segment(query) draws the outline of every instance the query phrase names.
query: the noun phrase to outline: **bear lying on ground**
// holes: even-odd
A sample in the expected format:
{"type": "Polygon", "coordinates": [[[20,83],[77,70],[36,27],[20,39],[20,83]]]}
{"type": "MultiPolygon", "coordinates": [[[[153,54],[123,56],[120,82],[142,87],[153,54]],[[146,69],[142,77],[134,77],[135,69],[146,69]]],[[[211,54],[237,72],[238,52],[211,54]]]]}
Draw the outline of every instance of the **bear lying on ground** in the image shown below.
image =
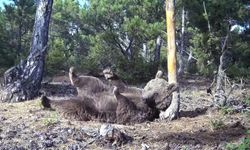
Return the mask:
{"type": "Polygon", "coordinates": [[[72,85],[76,86],[78,90],[78,97],[60,101],[51,100],[46,97],[42,97],[42,102],[43,106],[55,108],[57,110],[66,117],[69,118],[86,121],[91,120],[98,120],[106,122],[130,123],[141,122],[148,120],[151,121],[159,117],[159,111],[163,109],[168,107],[171,101],[170,98],[173,91],[177,89],[177,85],[169,85],[166,80],[162,79],[160,73],[158,72],[155,79],[151,80],[145,87],[141,92],[119,92],[119,87],[114,89],[111,85],[104,84],[100,79],[94,77],[88,76],[82,76],[78,77],[75,72],[74,68],[70,68],[69,74],[72,85]]]}
{"type": "MultiPolygon", "coordinates": [[[[76,87],[78,92],[78,96],[81,97],[88,96],[101,102],[97,104],[100,104],[99,109],[106,111],[108,108],[110,112],[111,111],[115,111],[116,110],[117,102],[114,97],[113,91],[113,87],[117,85],[116,84],[112,84],[116,81],[113,82],[113,78],[111,83],[110,84],[106,84],[101,80],[98,78],[90,76],[78,76],[74,67],[71,67],[69,71],[69,77],[72,85],[76,87]]],[[[118,88],[121,89],[122,93],[131,99],[134,103],[138,103],[142,102],[141,98],[142,94],[142,89],[131,87],[126,86],[121,82],[119,82],[118,88]]]]}
{"type": "Polygon", "coordinates": [[[113,94],[115,95],[113,95],[117,102],[117,106],[115,110],[116,111],[105,111],[98,109],[100,101],[95,101],[97,100],[86,96],[84,97],[77,97],[69,99],[61,100],[52,100],[46,97],[47,96],[42,96],[41,101],[42,105],[46,108],[50,108],[54,109],[59,112],[62,116],[68,119],[73,120],[83,121],[96,120],[103,122],[106,122],[124,124],[139,123],[147,121],[153,121],[155,118],[155,112],[153,109],[146,105],[144,105],[143,109],[140,108],[127,97],[126,97],[120,93],[118,88],[114,86],[113,94]]]}

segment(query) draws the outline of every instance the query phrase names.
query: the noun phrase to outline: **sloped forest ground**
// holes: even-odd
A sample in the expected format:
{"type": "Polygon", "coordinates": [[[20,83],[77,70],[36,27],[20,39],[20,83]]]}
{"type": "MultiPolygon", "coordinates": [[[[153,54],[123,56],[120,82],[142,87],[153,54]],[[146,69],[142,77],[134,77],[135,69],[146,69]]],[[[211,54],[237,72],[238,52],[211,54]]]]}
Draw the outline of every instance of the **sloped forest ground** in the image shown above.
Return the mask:
{"type": "MultiPolygon", "coordinates": [[[[39,98],[31,101],[11,104],[5,103],[0,103],[0,150],[10,149],[14,150],[34,149],[67,149],[71,150],[88,149],[184,149],[225,149],[230,144],[236,144],[241,142],[245,138],[250,125],[247,115],[247,109],[242,100],[250,96],[250,92],[249,85],[245,85],[245,88],[234,90],[229,99],[229,106],[217,111],[212,107],[212,96],[206,93],[206,88],[212,83],[208,79],[200,77],[188,77],[181,80],[180,84],[181,88],[181,105],[180,118],[170,122],[157,120],[153,122],[148,122],[140,124],[130,125],[121,125],[113,124],[112,126],[123,132],[132,138],[126,143],[116,143],[111,140],[100,140],[99,130],[103,123],[95,122],[91,121],[87,122],[72,121],[64,119],[54,111],[48,110],[44,110],[41,105],[39,98]]],[[[69,88],[67,77],[58,77],[53,80],[54,83],[52,88],[44,86],[43,90],[50,91],[52,97],[60,99],[60,96],[71,96],[75,94],[73,89],[69,88]],[[61,88],[59,85],[63,85],[61,88]]]]}

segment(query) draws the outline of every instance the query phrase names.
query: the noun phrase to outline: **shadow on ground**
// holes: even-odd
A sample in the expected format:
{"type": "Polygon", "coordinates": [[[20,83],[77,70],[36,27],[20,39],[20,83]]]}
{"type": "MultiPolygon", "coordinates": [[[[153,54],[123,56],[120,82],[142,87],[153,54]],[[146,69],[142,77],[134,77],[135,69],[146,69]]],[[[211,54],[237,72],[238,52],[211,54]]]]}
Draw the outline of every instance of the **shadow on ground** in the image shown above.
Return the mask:
{"type": "Polygon", "coordinates": [[[245,136],[246,134],[246,128],[242,125],[239,123],[232,126],[225,126],[221,129],[213,131],[201,130],[191,133],[189,132],[171,133],[163,133],[158,136],[158,138],[155,138],[155,141],[171,141],[171,143],[186,144],[190,144],[195,145],[199,144],[212,146],[219,145],[222,141],[226,142],[230,142],[238,139],[245,136]]]}
{"type": "Polygon", "coordinates": [[[185,111],[181,110],[179,115],[181,116],[179,117],[185,117],[192,118],[202,115],[206,114],[206,113],[208,109],[209,108],[196,108],[195,110],[187,111],[185,111]]]}

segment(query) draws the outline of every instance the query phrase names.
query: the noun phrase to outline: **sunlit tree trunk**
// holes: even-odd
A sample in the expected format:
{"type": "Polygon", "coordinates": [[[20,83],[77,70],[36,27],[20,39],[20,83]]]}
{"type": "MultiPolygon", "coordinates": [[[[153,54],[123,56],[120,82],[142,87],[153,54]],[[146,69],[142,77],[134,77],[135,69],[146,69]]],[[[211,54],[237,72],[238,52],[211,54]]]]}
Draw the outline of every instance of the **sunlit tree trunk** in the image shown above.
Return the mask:
{"type": "MultiPolygon", "coordinates": [[[[167,39],[168,49],[167,53],[168,67],[168,79],[170,84],[173,83],[177,84],[176,58],[175,31],[175,21],[174,17],[175,11],[174,0],[166,0],[166,13],[167,33],[167,39]]],[[[160,114],[160,118],[162,119],[166,119],[171,120],[177,117],[178,117],[179,112],[180,98],[179,94],[179,90],[178,90],[174,92],[173,92],[171,105],[169,107],[165,112],[161,112],[160,114]]]]}

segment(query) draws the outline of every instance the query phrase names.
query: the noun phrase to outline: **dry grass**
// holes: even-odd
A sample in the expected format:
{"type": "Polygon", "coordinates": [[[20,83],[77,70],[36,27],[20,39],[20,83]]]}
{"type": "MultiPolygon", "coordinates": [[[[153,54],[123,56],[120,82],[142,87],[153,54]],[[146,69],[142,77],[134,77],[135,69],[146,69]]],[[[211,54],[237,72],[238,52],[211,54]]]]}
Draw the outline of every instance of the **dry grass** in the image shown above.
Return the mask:
{"type": "MultiPolygon", "coordinates": [[[[181,111],[181,118],[170,122],[158,121],[132,125],[120,125],[114,124],[115,127],[121,130],[130,136],[132,136],[134,140],[133,142],[119,147],[119,149],[141,149],[141,144],[144,143],[149,145],[150,149],[171,149],[174,143],[178,148],[176,149],[215,149],[222,145],[222,148],[227,143],[238,143],[241,139],[245,137],[246,129],[250,129],[250,123],[245,115],[241,113],[225,114],[221,111],[214,110],[210,109],[197,112],[194,108],[202,108],[202,106],[200,105],[207,106],[212,102],[212,97],[205,93],[205,86],[190,86],[191,84],[195,84],[195,81],[191,81],[182,90],[181,96],[186,105],[193,106],[189,109],[181,111]]],[[[83,127],[86,128],[92,128],[99,129],[102,123],[90,121],[88,122],[70,121],[63,118],[54,111],[48,110],[44,110],[41,105],[39,99],[30,101],[10,104],[6,103],[0,103],[0,118],[4,119],[4,121],[0,122],[0,133],[8,128],[9,125],[16,125],[25,124],[29,130],[40,131],[46,131],[52,128],[58,127],[65,128],[72,128],[79,129],[83,127]]],[[[88,149],[105,149],[94,142],[87,146],[88,149]]],[[[67,149],[67,146],[74,140],[68,139],[69,142],[56,148],[57,149],[67,149]]],[[[238,98],[242,95],[242,91],[237,91],[232,95],[238,98]]],[[[22,139],[15,139],[15,142],[22,144],[22,139]]],[[[250,90],[247,88],[247,92],[249,97],[250,90]]]]}
{"type": "MultiPolygon", "coordinates": [[[[121,149],[140,149],[143,142],[150,146],[150,149],[162,149],[172,143],[178,143],[185,146],[191,144],[193,145],[198,144],[202,145],[202,149],[209,149],[221,143],[219,142],[237,142],[240,138],[244,137],[245,129],[242,125],[247,125],[245,116],[241,114],[236,114],[228,116],[223,115],[221,112],[215,111],[210,111],[205,114],[194,117],[183,117],[178,119],[171,122],[163,122],[165,121],[157,122],[158,121],[140,124],[130,125],[113,125],[116,127],[125,132],[134,138],[133,143],[122,146],[121,149]],[[215,120],[220,119],[224,123],[223,127],[218,129],[214,129],[211,121],[215,120]],[[234,127],[230,127],[236,122],[241,122],[241,124],[234,127]]],[[[0,125],[0,128],[4,129],[9,124],[19,124],[24,123],[31,129],[38,131],[43,131],[47,130],[51,126],[70,127],[79,128],[83,127],[90,128],[100,128],[101,123],[95,122],[87,122],[69,121],[64,119],[53,111],[43,109],[40,104],[40,102],[37,98],[37,100],[29,101],[21,103],[16,103],[12,104],[2,103],[0,110],[0,117],[6,118],[5,124],[0,125]]],[[[90,145],[89,144],[88,148],[93,149],[103,149],[103,147],[99,147],[94,143],[90,145]]],[[[67,146],[63,145],[59,148],[66,149],[67,146]]]]}

